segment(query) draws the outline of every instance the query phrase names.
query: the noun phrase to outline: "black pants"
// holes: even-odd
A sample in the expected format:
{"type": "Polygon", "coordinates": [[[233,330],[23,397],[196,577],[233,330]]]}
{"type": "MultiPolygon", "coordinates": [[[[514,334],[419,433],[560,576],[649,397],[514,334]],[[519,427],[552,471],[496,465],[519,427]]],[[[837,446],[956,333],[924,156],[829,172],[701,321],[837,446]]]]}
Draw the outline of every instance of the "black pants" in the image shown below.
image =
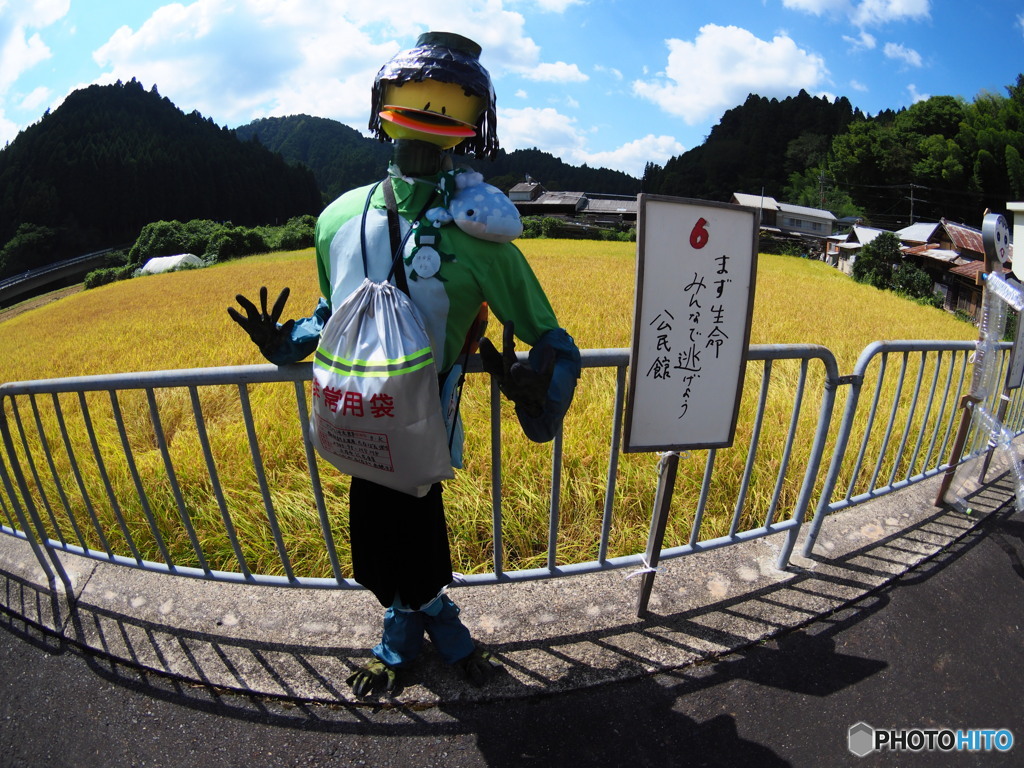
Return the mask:
{"type": "Polygon", "coordinates": [[[352,478],[350,492],[350,532],[354,577],[357,582],[372,591],[382,606],[391,607],[396,595],[410,608],[417,608],[433,599],[441,589],[452,582],[451,557],[443,505],[441,483],[435,483],[424,497],[419,498],[358,478],[352,478]]]}

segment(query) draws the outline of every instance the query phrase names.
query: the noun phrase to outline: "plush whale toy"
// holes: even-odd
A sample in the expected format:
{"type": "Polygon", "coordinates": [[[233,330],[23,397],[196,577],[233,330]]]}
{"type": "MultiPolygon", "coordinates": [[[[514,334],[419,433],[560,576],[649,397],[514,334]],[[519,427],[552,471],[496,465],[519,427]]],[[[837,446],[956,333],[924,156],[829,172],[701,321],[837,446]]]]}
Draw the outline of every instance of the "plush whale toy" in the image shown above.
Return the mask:
{"type": "Polygon", "coordinates": [[[460,230],[478,239],[502,243],[510,242],[521,235],[523,228],[519,214],[514,205],[500,189],[483,182],[483,177],[479,172],[468,171],[455,174],[455,191],[446,208],[432,208],[425,216],[436,225],[443,225],[453,221],[460,230]]]}

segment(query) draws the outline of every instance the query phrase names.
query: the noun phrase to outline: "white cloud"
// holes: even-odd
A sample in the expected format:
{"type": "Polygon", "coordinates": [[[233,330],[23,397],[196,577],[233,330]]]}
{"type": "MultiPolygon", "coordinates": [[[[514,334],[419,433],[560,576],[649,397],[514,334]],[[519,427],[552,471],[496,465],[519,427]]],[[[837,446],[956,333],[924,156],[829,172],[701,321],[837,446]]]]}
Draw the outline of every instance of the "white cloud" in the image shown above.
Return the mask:
{"type": "Polygon", "coordinates": [[[650,162],[663,166],[671,157],[679,155],[685,151],[685,147],[673,137],[649,135],[630,142],[612,151],[587,153],[585,162],[592,167],[603,167],[625,172],[638,178],[642,177],[646,165],[650,162]]]}
{"type": "Polygon", "coordinates": [[[609,151],[590,151],[588,134],[580,129],[576,120],[551,108],[527,108],[523,109],[499,109],[499,128],[503,147],[507,150],[540,148],[571,164],[578,165],[585,163],[592,167],[603,167],[621,171],[637,177],[641,177],[647,162],[653,162],[662,165],[670,158],[685,151],[685,147],[671,136],[649,134],[609,151]]]}
{"type": "Polygon", "coordinates": [[[828,13],[833,13],[846,10],[849,4],[848,0],[783,0],[784,7],[795,10],[799,10],[816,15],[822,15],[828,13]]]}
{"type": "Polygon", "coordinates": [[[851,44],[851,50],[855,51],[862,50],[873,50],[876,46],[877,42],[875,37],[862,29],[857,37],[842,36],[843,40],[851,44]]]}
{"type": "Polygon", "coordinates": [[[894,43],[886,43],[883,49],[884,55],[888,58],[904,62],[908,66],[918,68],[922,67],[922,56],[915,50],[907,48],[902,45],[894,43]]]}
{"type": "Polygon", "coordinates": [[[0,147],[16,137],[20,127],[6,116],[8,108],[7,98],[9,94],[23,105],[32,104],[34,99],[39,98],[38,89],[27,96],[12,93],[12,88],[21,76],[42,62],[52,57],[52,53],[39,31],[56,23],[68,13],[71,0],[0,0],[0,147]]]}
{"type": "Polygon", "coordinates": [[[582,150],[586,140],[576,125],[576,120],[563,114],[552,108],[540,108],[528,107],[521,109],[499,109],[498,123],[502,146],[509,151],[517,149],[542,148],[546,151],[564,159],[582,150]]]}
{"type": "Polygon", "coordinates": [[[584,4],[582,0],[535,0],[536,5],[541,10],[556,13],[563,13],[569,7],[584,4]]]}
{"type": "Polygon", "coordinates": [[[357,3],[352,0],[196,0],[189,5],[173,4],[162,7],[137,29],[122,26],[93,56],[105,72],[97,81],[103,83],[136,78],[147,87],[156,84],[160,92],[186,111],[195,109],[221,123],[239,124],[261,116],[304,112],[337,119],[361,129],[366,126],[372,81],[380,67],[400,50],[411,46],[417,35],[430,29],[446,29],[471,38],[483,47],[482,61],[494,77],[507,72],[531,74],[533,79],[578,82],[588,79],[573,63],[541,63],[540,47],[524,33],[525,19],[521,14],[503,9],[502,0],[467,0],[457,5],[439,0],[393,0],[388,3],[357,3]]]}
{"type": "Polygon", "coordinates": [[[51,99],[52,95],[52,91],[48,88],[43,86],[39,86],[21,99],[17,106],[21,110],[29,112],[39,112],[41,107],[51,99]]]}
{"type": "Polygon", "coordinates": [[[856,80],[850,80],[849,86],[854,90],[861,92],[868,92],[869,89],[868,86],[856,80]]]}
{"type": "Polygon", "coordinates": [[[929,94],[923,94],[918,92],[916,85],[912,83],[913,84],[908,85],[907,90],[910,95],[912,103],[928,100],[932,96],[929,94]]]}
{"type": "Polygon", "coordinates": [[[828,76],[822,57],[802,49],[789,37],[777,36],[770,41],[761,40],[748,31],[734,26],[707,25],[701,28],[695,41],[667,40],[669,55],[665,70],[652,80],[638,80],[633,83],[633,93],[657,104],[665,112],[681,117],[687,124],[694,125],[742,102],[750,92],[769,97],[782,97],[796,93],[799,89],[815,90],[828,76]]]}
{"type": "Polygon", "coordinates": [[[1024,14],[1020,14],[1017,18],[1017,23],[1021,30],[1022,34],[1024,34],[1024,14]]]}
{"type": "Polygon", "coordinates": [[[4,94],[28,70],[51,57],[52,53],[38,32],[30,33],[30,31],[43,29],[59,21],[69,10],[71,0],[0,0],[0,94],[4,94]]]}
{"type": "Polygon", "coordinates": [[[879,25],[895,21],[922,20],[930,17],[931,0],[864,0],[855,6],[851,15],[851,19],[857,26],[879,25]]]}
{"type": "Polygon", "coordinates": [[[858,27],[875,26],[897,21],[920,20],[930,17],[931,0],[858,0],[792,0],[783,0],[784,7],[818,16],[827,15],[837,16],[844,15],[858,27]]]}
{"type": "Polygon", "coordinates": [[[624,77],[621,71],[615,68],[603,66],[604,65],[595,65],[593,69],[597,72],[610,74],[615,80],[622,81],[624,77]]]}
{"type": "Polygon", "coordinates": [[[590,78],[580,70],[577,65],[559,61],[554,63],[541,63],[534,66],[522,69],[520,73],[525,79],[541,82],[570,83],[586,82],[590,78]]]}

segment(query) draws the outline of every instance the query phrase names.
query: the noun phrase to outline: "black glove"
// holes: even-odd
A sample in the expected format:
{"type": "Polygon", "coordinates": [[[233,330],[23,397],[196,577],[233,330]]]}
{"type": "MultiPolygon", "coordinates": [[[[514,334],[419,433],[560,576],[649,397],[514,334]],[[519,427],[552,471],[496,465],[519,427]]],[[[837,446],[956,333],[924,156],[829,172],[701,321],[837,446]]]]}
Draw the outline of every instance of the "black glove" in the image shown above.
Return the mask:
{"type": "Polygon", "coordinates": [[[277,324],[289,295],[289,288],[285,287],[278,296],[270,313],[267,312],[267,287],[261,287],[260,292],[261,310],[257,310],[256,306],[242,295],[236,295],[236,299],[246,313],[246,318],[231,306],[227,310],[232,319],[241,326],[268,359],[278,348],[283,341],[289,338],[295,321],[290,319],[281,325],[277,324]]]}
{"type": "Polygon", "coordinates": [[[503,668],[503,663],[491,652],[478,646],[469,656],[459,662],[464,675],[469,682],[476,687],[481,687],[491,680],[497,671],[503,668]]]}
{"type": "Polygon", "coordinates": [[[396,688],[396,670],[379,659],[375,658],[365,666],[355,672],[346,679],[346,683],[351,686],[354,694],[361,698],[379,689],[389,694],[394,693],[396,688]]]}
{"type": "Polygon", "coordinates": [[[535,370],[529,363],[518,362],[515,352],[514,325],[511,321],[504,324],[503,341],[503,351],[500,355],[488,338],[481,338],[479,350],[484,370],[497,379],[501,392],[518,407],[522,408],[528,416],[536,417],[542,414],[555,363],[555,349],[545,348],[539,371],[535,370]]]}

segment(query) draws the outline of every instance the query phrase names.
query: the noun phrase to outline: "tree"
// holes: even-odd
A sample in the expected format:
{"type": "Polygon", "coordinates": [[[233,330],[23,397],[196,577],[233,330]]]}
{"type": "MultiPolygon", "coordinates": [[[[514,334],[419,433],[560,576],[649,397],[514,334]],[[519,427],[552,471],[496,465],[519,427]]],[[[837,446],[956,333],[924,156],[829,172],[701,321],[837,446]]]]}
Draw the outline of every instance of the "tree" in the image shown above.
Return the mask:
{"type": "Polygon", "coordinates": [[[908,262],[904,262],[895,269],[892,276],[891,289],[895,292],[916,299],[929,299],[935,296],[932,278],[926,271],[908,262]]]}
{"type": "Polygon", "coordinates": [[[789,182],[784,191],[786,201],[798,205],[828,210],[838,218],[863,215],[862,209],[855,204],[849,193],[836,185],[835,180],[824,166],[806,168],[802,173],[793,172],[789,177],[789,182]]]}
{"type": "Polygon", "coordinates": [[[869,243],[863,246],[858,253],[852,269],[852,277],[859,282],[866,283],[880,289],[890,289],[892,285],[894,267],[900,264],[902,257],[900,249],[900,242],[895,233],[886,232],[879,235],[869,243]]]}
{"type": "Polygon", "coordinates": [[[12,276],[30,269],[38,263],[41,256],[47,260],[41,263],[47,263],[49,255],[53,248],[54,231],[50,228],[28,223],[22,223],[18,228],[15,236],[8,241],[0,252],[0,279],[12,276]]]}

